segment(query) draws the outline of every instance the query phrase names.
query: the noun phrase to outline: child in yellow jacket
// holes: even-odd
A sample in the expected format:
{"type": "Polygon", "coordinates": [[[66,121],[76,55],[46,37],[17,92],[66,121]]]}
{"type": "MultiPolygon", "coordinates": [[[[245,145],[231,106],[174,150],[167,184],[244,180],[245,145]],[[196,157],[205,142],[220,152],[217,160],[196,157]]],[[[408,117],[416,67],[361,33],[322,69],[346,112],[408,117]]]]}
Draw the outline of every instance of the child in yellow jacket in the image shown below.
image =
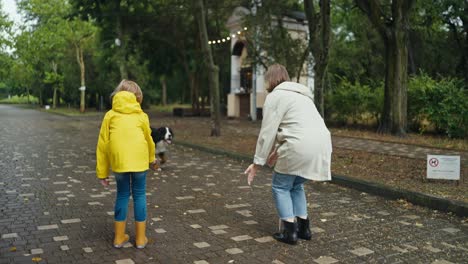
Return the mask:
{"type": "Polygon", "coordinates": [[[117,184],[117,192],[114,216],[115,222],[114,226],[115,230],[114,247],[120,248],[130,239],[125,231],[130,189],[133,197],[136,232],[135,244],[137,248],[144,248],[148,241],[145,234],[146,226],[146,177],[149,166],[155,165],[155,144],[152,139],[148,116],[142,110],[140,105],[143,99],[143,94],[138,84],[132,81],[122,80],[115,90],[112,95],[112,109],[108,111],[104,117],[101,127],[96,152],[97,158],[96,173],[104,187],[109,185],[108,178],[111,168],[117,184]]]}

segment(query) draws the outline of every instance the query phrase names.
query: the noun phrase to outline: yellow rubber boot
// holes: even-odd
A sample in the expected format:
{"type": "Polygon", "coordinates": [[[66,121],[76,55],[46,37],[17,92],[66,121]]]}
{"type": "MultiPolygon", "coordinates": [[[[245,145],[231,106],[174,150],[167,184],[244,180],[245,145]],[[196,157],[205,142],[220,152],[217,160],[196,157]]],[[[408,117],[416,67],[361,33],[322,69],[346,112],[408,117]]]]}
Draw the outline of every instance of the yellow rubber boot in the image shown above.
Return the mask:
{"type": "Polygon", "coordinates": [[[129,237],[125,232],[126,225],[126,221],[115,221],[114,224],[115,233],[114,242],[114,247],[117,248],[122,248],[125,243],[129,241],[129,237]]]}
{"type": "Polygon", "coordinates": [[[143,222],[135,222],[136,228],[136,247],[139,249],[144,249],[148,242],[148,240],[145,233],[146,233],[146,221],[141,221],[143,222]]]}

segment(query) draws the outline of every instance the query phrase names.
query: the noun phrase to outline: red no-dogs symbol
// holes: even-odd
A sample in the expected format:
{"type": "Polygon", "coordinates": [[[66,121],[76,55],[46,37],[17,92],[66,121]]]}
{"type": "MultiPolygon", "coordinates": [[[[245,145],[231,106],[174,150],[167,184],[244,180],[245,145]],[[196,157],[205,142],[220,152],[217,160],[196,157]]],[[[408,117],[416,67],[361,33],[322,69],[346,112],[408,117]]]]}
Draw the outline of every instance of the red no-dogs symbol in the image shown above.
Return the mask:
{"type": "Polygon", "coordinates": [[[432,167],[437,167],[439,163],[438,159],[436,158],[431,158],[429,161],[429,165],[432,167]]]}

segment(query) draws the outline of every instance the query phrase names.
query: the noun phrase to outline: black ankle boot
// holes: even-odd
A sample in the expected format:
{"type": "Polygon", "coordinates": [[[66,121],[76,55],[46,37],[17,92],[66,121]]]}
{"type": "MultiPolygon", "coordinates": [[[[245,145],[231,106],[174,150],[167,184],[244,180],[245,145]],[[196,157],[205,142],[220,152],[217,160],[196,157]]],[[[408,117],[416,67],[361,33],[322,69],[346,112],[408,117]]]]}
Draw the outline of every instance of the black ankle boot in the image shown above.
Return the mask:
{"type": "Polygon", "coordinates": [[[281,242],[293,245],[297,244],[298,237],[297,234],[297,223],[293,223],[282,220],[283,230],[281,233],[275,233],[273,236],[275,239],[281,242]]]}
{"type": "Polygon", "coordinates": [[[311,233],[309,219],[303,219],[299,217],[297,217],[298,234],[298,238],[306,240],[311,240],[311,233]]]}

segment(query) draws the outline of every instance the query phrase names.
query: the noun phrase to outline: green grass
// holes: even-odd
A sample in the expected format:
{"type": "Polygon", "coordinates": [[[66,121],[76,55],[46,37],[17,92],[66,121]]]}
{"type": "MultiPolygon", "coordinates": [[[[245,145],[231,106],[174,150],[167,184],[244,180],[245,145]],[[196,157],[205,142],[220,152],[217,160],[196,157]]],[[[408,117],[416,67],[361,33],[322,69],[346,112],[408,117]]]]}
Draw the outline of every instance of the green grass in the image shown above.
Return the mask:
{"type": "Polygon", "coordinates": [[[148,109],[155,112],[159,112],[172,113],[173,109],[176,108],[182,107],[183,108],[191,108],[191,105],[189,104],[169,104],[164,106],[162,105],[151,105],[148,109]]]}
{"type": "Polygon", "coordinates": [[[79,109],[71,108],[58,108],[54,109],[50,108],[49,110],[44,109],[46,108],[42,108],[39,110],[46,112],[63,115],[68,116],[95,116],[102,115],[106,112],[99,112],[94,109],[90,110],[89,109],[87,110],[83,113],[80,112],[79,109]]]}
{"type": "MultiPolygon", "coordinates": [[[[27,104],[28,102],[28,97],[26,96],[19,96],[15,95],[10,98],[8,98],[0,99],[0,103],[7,104],[27,104]]],[[[33,104],[38,104],[38,98],[33,96],[29,96],[30,103],[33,104]]]]}

